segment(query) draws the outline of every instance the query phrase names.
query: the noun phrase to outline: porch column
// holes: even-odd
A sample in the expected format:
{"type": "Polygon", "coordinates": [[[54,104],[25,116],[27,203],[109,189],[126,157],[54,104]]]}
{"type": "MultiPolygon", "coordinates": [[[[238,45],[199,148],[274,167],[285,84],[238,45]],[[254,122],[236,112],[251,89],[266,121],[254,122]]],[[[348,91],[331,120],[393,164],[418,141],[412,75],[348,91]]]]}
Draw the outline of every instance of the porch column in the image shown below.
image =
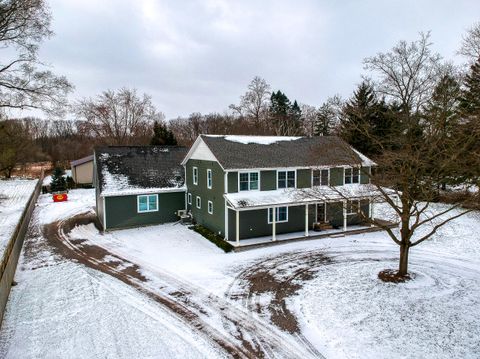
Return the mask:
{"type": "MultiPolygon", "coordinates": [[[[369,200],[370,207],[369,210],[369,218],[373,221],[374,209],[373,210],[374,202],[372,197],[370,197],[369,200]]],[[[374,225],[374,224],[372,221],[371,226],[372,228],[374,225]]]]}
{"type": "Polygon", "coordinates": [[[347,231],[347,202],[345,199],[343,202],[343,230],[346,231],[347,231]]]}
{"type": "Polygon", "coordinates": [[[239,232],[239,212],[237,209],[236,214],[236,243],[238,247],[240,243],[239,242],[240,237],[239,232]]]}
{"type": "Polygon", "coordinates": [[[306,204],[305,207],[305,236],[308,237],[309,235],[308,223],[309,215],[308,204],[306,204]]]}
{"type": "Polygon", "coordinates": [[[274,206],[272,209],[272,241],[276,241],[276,209],[274,206]]]}
{"type": "MultiPolygon", "coordinates": [[[[370,204],[370,216],[372,220],[373,221],[375,215],[374,208],[374,203],[373,199],[371,199],[370,204]]],[[[373,227],[373,222],[372,224],[373,227]]]]}

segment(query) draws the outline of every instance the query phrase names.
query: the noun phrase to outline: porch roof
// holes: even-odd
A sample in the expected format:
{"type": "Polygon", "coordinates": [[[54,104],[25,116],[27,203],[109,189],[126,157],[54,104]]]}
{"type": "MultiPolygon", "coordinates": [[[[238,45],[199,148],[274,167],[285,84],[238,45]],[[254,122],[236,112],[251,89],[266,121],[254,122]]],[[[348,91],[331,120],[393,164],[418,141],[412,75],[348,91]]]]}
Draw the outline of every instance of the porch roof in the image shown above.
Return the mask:
{"type": "Polygon", "coordinates": [[[267,207],[280,206],[289,206],[307,204],[311,203],[339,201],[346,199],[356,199],[367,198],[380,195],[378,189],[374,186],[370,184],[350,184],[346,185],[333,187],[329,186],[318,186],[310,188],[298,189],[282,189],[267,191],[246,191],[224,194],[225,199],[230,207],[237,210],[242,210],[267,207]]]}

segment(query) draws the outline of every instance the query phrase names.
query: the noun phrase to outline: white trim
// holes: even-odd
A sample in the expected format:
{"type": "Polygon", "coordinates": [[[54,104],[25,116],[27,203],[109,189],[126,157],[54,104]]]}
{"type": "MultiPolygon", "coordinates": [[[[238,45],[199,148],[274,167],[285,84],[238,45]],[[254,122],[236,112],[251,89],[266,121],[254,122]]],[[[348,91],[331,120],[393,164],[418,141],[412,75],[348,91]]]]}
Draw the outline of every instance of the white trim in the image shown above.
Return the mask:
{"type": "Polygon", "coordinates": [[[275,206],[277,207],[272,207],[268,208],[267,215],[267,222],[268,224],[279,223],[284,223],[288,222],[289,212],[289,207],[287,206],[275,206]],[[279,208],[286,208],[286,219],[284,220],[277,220],[277,217],[279,208]],[[270,210],[271,210],[275,209],[275,217],[274,219],[272,214],[272,221],[270,221],[270,210]]]}
{"type": "Polygon", "coordinates": [[[237,246],[239,245],[240,241],[240,235],[239,230],[240,232],[239,217],[239,211],[236,211],[236,231],[235,236],[236,234],[236,240],[237,246]]]}
{"type": "Polygon", "coordinates": [[[194,166],[192,168],[192,181],[193,185],[198,185],[199,174],[198,173],[198,167],[194,166]]]}
{"type": "Polygon", "coordinates": [[[197,209],[201,209],[201,198],[200,196],[196,196],[196,207],[197,209]]]}
{"type": "Polygon", "coordinates": [[[188,161],[194,154],[197,149],[201,143],[205,145],[209,152],[207,156],[209,158],[199,158],[197,159],[204,160],[216,161],[222,169],[222,170],[226,171],[222,165],[214,155],[206,143],[202,138],[201,135],[199,135],[182,161],[181,164],[185,166],[188,161]]]}
{"type": "Polygon", "coordinates": [[[213,177],[212,170],[210,169],[205,170],[207,171],[207,187],[208,189],[212,189],[213,185],[213,177]],[[210,184],[209,186],[209,181],[210,179],[210,184]],[[210,174],[210,178],[209,179],[209,174],[210,174]]]}
{"type": "Polygon", "coordinates": [[[260,171],[239,171],[237,175],[237,178],[238,192],[256,191],[260,191],[261,186],[261,182],[260,171]],[[240,174],[243,173],[248,173],[248,190],[240,190],[240,174]],[[258,188],[256,189],[250,189],[250,174],[252,173],[256,173],[258,176],[258,188]]]}
{"type": "Polygon", "coordinates": [[[358,214],[358,210],[360,210],[361,203],[360,201],[362,200],[358,199],[349,199],[346,201],[347,207],[346,215],[354,215],[358,214]],[[348,202],[350,202],[350,211],[354,207],[353,202],[357,202],[357,211],[349,212],[348,211],[348,202]]]}
{"type": "Polygon", "coordinates": [[[212,215],[214,210],[213,207],[213,202],[209,200],[207,203],[207,212],[212,215]],[[211,210],[210,212],[210,208],[211,206],[211,210]]]}
{"type": "Polygon", "coordinates": [[[278,167],[268,167],[248,168],[226,169],[225,172],[237,172],[242,171],[240,172],[263,171],[274,171],[277,169],[295,170],[304,169],[320,168],[324,167],[327,168],[330,166],[300,166],[284,167],[280,167],[276,166],[278,167]]]}
{"type": "MultiPolygon", "coordinates": [[[[229,220],[228,222],[229,211],[226,198],[225,200],[224,198],[224,207],[225,205],[224,212],[224,226],[225,240],[229,241],[229,220]]],[[[228,176],[227,172],[224,172],[224,194],[228,193],[228,176]]]]}
{"type": "Polygon", "coordinates": [[[187,193],[187,203],[188,205],[192,205],[192,193],[187,193]]]}
{"type": "Polygon", "coordinates": [[[105,206],[106,198],[102,198],[103,214],[103,230],[106,231],[106,217],[105,206]]]}
{"type": "Polygon", "coordinates": [[[137,213],[144,213],[155,212],[159,211],[159,199],[158,194],[144,194],[140,195],[137,195],[137,213]],[[140,210],[140,206],[139,208],[140,202],[140,197],[147,197],[147,208],[151,207],[150,206],[150,197],[153,197],[151,196],[155,196],[156,200],[156,209],[154,209],[140,210]]]}
{"type": "Polygon", "coordinates": [[[276,187],[277,191],[279,189],[293,188],[297,188],[297,170],[285,169],[281,168],[283,169],[277,169],[276,172],[276,187]],[[286,183],[286,187],[280,188],[278,186],[278,173],[280,172],[284,172],[286,173],[286,177],[285,179],[286,183]],[[288,172],[294,172],[295,174],[294,183],[294,187],[288,187],[288,172]]]}

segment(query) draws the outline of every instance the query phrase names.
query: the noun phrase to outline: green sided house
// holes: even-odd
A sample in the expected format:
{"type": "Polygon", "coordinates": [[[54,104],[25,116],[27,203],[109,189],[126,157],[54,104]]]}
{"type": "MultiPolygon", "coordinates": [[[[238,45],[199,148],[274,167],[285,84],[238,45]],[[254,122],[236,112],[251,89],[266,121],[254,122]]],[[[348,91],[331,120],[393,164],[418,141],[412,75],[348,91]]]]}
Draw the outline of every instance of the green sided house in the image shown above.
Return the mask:
{"type": "Polygon", "coordinates": [[[185,191],[184,170],[180,163],[187,153],[187,149],[183,147],[169,146],[113,146],[94,149],[94,181],[96,192],[96,208],[97,216],[104,230],[108,230],[157,224],[171,222],[178,220],[178,211],[185,209],[185,191]]]}
{"type": "Polygon", "coordinates": [[[200,135],[190,149],[182,163],[185,168],[186,195],[187,209],[195,221],[237,245],[243,240],[258,237],[268,237],[275,241],[278,234],[295,233],[299,236],[309,236],[313,229],[333,229],[344,232],[363,223],[358,209],[365,216],[372,216],[373,207],[371,199],[372,187],[369,183],[369,175],[373,162],[337,137],[329,136],[314,137],[238,136],[200,135]]]}

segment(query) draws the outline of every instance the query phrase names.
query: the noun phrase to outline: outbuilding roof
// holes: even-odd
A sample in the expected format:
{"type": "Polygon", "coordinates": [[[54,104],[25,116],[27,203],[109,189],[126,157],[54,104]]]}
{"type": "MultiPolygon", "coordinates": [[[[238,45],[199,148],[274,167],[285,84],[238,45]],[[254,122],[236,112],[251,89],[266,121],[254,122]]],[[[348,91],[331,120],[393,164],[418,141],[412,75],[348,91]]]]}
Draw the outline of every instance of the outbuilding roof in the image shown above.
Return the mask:
{"type": "Polygon", "coordinates": [[[168,192],[184,189],[184,171],[180,163],[187,153],[186,147],[170,146],[108,146],[108,147],[95,148],[96,173],[99,190],[102,196],[110,196],[145,193],[168,192]]]}
{"type": "Polygon", "coordinates": [[[341,166],[356,165],[371,166],[375,163],[354,149],[340,138],[335,136],[299,137],[265,136],[255,136],[201,135],[201,140],[203,140],[220,164],[225,170],[234,169],[263,168],[341,166]]]}
{"type": "Polygon", "coordinates": [[[88,162],[93,161],[94,155],[90,155],[85,157],[84,157],[70,162],[71,166],[72,167],[80,165],[88,162]]]}

